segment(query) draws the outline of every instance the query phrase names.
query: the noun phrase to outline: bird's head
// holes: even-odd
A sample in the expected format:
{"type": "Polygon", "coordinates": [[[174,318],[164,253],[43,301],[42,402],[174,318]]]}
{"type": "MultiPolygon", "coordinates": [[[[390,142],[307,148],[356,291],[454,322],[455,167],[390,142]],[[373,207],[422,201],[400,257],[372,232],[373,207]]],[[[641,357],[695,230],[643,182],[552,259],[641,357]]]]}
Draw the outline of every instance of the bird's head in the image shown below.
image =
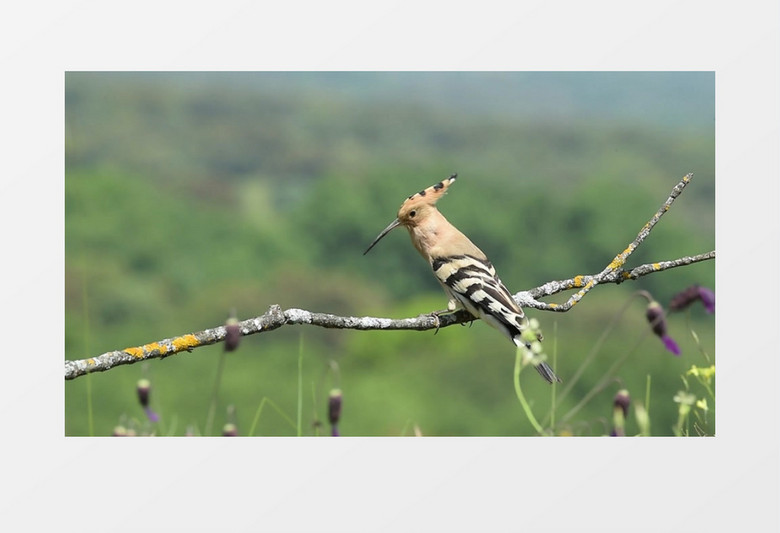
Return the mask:
{"type": "Polygon", "coordinates": [[[437,211],[435,204],[447,191],[450,186],[457,178],[457,174],[454,174],[449,177],[407,198],[400,207],[396,219],[385,228],[376,238],[364,253],[364,255],[386,235],[392,230],[399,226],[404,226],[408,228],[413,228],[431,216],[432,213],[437,211]]]}

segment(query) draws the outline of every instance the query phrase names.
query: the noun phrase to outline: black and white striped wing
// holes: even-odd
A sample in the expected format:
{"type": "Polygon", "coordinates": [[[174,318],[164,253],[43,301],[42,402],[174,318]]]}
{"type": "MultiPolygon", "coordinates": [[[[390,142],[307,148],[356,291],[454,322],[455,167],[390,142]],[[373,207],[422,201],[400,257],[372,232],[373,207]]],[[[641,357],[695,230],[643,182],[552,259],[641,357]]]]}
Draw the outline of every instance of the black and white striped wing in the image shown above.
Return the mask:
{"type": "MultiPolygon", "coordinates": [[[[457,255],[444,258],[436,258],[431,262],[434,273],[445,289],[449,296],[472,314],[500,331],[518,346],[522,344],[528,346],[527,342],[522,339],[521,335],[528,322],[522,309],[516,304],[508,290],[497,276],[494,267],[488,260],[484,260],[468,255],[457,255]]],[[[536,368],[547,381],[560,381],[547,364],[543,362],[536,368]]]]}
{"type": "Polygon", "coordinates": [[[526,325],[526,319],[523,312],[512,298],[509,292],[497,276],[494,268],[490,262],[467,255],[461,255],[440,259],[435,259],[432,264],[435,275],[445,288],[450,296],[475,316],[481,318],[500,330],[517,343],[515,339],[526,325]]]}

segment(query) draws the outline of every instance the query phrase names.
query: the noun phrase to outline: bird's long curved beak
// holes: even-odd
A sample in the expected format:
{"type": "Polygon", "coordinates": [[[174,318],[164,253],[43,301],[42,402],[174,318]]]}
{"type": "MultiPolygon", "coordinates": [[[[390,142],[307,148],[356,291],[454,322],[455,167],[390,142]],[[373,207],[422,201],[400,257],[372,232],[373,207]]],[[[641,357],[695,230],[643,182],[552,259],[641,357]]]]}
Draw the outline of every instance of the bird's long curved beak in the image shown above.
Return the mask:
{"type": "Polygon", "coordinates": [[[376,238],[362,255],[366,255],[382,238],[395,228],[400,225],[399,219],[396,219],[386,227],[376,238]]]}

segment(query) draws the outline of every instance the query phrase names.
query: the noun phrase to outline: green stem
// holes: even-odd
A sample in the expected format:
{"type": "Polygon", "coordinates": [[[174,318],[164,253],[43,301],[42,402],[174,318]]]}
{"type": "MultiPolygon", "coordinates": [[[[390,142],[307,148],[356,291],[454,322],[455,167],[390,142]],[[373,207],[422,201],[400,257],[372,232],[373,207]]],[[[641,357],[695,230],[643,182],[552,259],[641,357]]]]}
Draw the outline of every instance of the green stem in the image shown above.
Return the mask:
{"type": "Polygon", "coordinates": [[[519,377],[522,366],[521,362],[523,356],[523,352],[521,348],[516,349],[516,360],[514,370],[514,386],[517,397],[528,419],[538,434],[543,435],[545,434],[544,430],[534,416],[520,386],[519,377]]]}
{"type": "Polygon", "coordinates": [[[647,373],[646,387],[645,404],[644,408],[649,420],[650,411],[649,408],[650,402],[651,380],[651,375],[647,373]]]}
{"type": "Polygon", "coordinates": [[[217,400],[225,361],[227,352],[223,351],[220,355],[218,362],[218,366],[211,400],[204,432],[204,435],[210,435],[213,421],[215,413],[217,400]]]}
{"type": "Polygon", "coordinates": [[[93,413],[92,396],[91,377],[91,373],[86,374],[87,403],[88,429],[90,436],[94,436],[94,424],[93,413]]]}
{"type": "MultiPolygon", "coordinates": [[[[557,382],[553,381],[551,388],[551,399],[550,416],[549,414],[551,428],[555,427],[556,394],[557,390],[557,382]]],[[[553,323],[553,368],[557,368],[557,319],[553,323]]]]}
{"type": "Polygon", "coordinates": [[[251,426],[249,430],[249,436],[253,436],[255,430],[264,406],[266,402],[274,408],[290,425],[294,429],[296,429],[296,425],[294,421],[276,405],[273,401],[266,397],[263,397],[257,409],[251,426]]]}
{"type": "Polygon", "coordinates": [[[700,383],[705,389],[712,400],[715,400],[715,395],[710,385],[706,381],[706,380],[700,377],[699,376],[699,381],[700,383]]]}
{"type": "Polygon", "coordinates": [[[698,336],[692,326],[691,322],[690,313],[690,308],[686,315],[686,324],[691,335],[695,342],[698,349],[705,359],[708,364],[711,364],[711,360],[708,354],[701,344],[700,340],[698,336]]]}
{"type": "MultiPolygon", "coordinates": [[[[617,325],[620,319],[625,313],[634,299],[634,298],[639,297],[649,298],[649,294],[645,291],[640,290],[633,293],[613,317],[593,347],[570,379],[566,380],[566,385],[560,394],[558,399],[562,401],[565,399],[581,377],[585,370],[595,357],[600,351],[608,336],[617,325]]],[[[547,424],[547,418],[543,421],[547,424]]]]}
{"type": "Polygon", "coordinates": [[[635,345],[622,356],[613,363],[598,383],[583,397],[581,401],[570,410],[562,417],[561,421],[566,422],[592,399],[596,395],[604,390],[611,382],[613,378],[613,374],[620,368],[630,355],[636,351],[649,332],[648,328],[640,337],[635,345]]]}
{"type": "Polygon", "coordinates": [[[303,335],[301,332],[299,339],[298,374],[298,386],[297,409],[297,436],[302,436],[302,408],[303,396],[302,377],[303,355],[303,335]]]}
{"type": "MultiPolygon", "coordinates": [[[[318,421],[319,419],[318,414],[317,401],[316,386],[314,381],[312,381],[311,386],[312,398],[312,402],[313,420],[318,421]]],[[[314,426],[315,436],[320,436],[319,431],[319,422],[314,426]]]]}
{"type": "Polygon", "coordinates": [[[679,437],[683,436],[683,426],[685,423],[687,418],[687,414],[681,408],[678,412],[678,420],[676,425],[674,429],[675,436],[679,437]]]}

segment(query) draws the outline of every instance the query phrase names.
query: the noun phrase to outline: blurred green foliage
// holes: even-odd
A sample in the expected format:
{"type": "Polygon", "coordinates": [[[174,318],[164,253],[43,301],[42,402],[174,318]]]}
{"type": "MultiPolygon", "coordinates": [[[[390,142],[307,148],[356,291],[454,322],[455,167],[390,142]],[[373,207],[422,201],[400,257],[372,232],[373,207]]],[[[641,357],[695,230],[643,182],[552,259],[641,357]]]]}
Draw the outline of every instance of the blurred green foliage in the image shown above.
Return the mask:
{"type": "MultiPolygon", "coordinates": [[[[407,317],[443,308],[447,299],[402,230],[394,232],[366,256],[361,255],[376,234],[392,220],[403,198],[457,171],[460,179],[439,206],[444,214],[488,254],[509,290],[518,291],[555,279],[598,272],[631,241],[683,175],[693,170],[695,179],[632,258],[628,266],[714,250],[714,77],[709,73],[644,74],[434,73],[271,73],[239,74],[67,73],[65,87],[65,281],[65,359],[80,359],[222,324],[233,308],[241,319],[262,314],[271,304],[339,314],[407,317]]],[[[302,341],[303,434],[329,433],[313,423],[326,423],[327,392],[337,385],[343,393],[342,435],[411,435],[415,426],[425,435],[533,435],[513,390],[514,347],[499,334],[478,321],[471,327],[450,327],[438,332],[360,332],[288,327],[243,339],[239,350],[228,355],[219,394],[217,435],[228,405],[233,405],[240,435],[247,432],[264,397],[296,420],[299,349],[302,341]]],[[[79,378],[65,383],[65,431],[68,436],[90,434],[87,394],[91,394],[94,434],[107,435],[119,423],[164,435],[203,430],[222,345],[79,378]],[[162,416],[159,425],[150,427],[135,397],[135,382],[143,376],[152,380],[152,407],[162,416]]],[[[642,300],[634,300],[568,395],[556,402],[556,420],[580,401],[616,359],[631,351],[617,378],[559,430],[576,434],[608,434],[614,393],[624,387],[641,403],[649,374],[652,378],[650,413],[653,435],[671,435],[678,418],[674,395],[685,387],[680,377],[693,364],[706,364],[689,330],[694,330],[711,359],[714,355],[714,319],[699,308],[669,318],[670,333],[683,349],[676,359],[648,331],[642,300]]],[[[695,283],[714,288],[714,261],[648,276],[637,282],[599,287],[568,314],[529,312],[542,322],[548,354],[555,352],[558,372],[566,383],[635,290],[645,289],[664,305],[677,292],[695,283]]],[[[541,419],[552,403],[551,389],[533,371],[520,375],[525,394],[541,419]]],[[[272,408],[264,408],[255,435],[295,435],[289,423],[272,408]]],[[[714,432],[714,401],[709,401],[710,431],[714,432]]],[[[629,414],[627,433],[639,431],[629,414]]]]}

